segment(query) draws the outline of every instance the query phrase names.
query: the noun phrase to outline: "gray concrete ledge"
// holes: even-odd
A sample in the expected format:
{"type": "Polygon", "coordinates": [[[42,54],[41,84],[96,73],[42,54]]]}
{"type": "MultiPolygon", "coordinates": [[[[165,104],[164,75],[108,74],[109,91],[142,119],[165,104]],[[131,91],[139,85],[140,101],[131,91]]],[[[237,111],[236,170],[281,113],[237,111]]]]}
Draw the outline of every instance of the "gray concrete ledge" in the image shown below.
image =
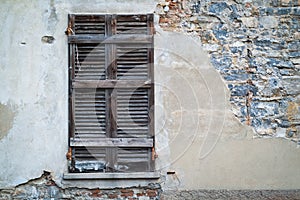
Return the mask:
{"type": "Polygon", "coordinates": [[[300,200],[300,189],[298,190],[194,190],[172,191],[166,191],[162,192],[161,196],[161,200],[197,200],[217,200],[215,199],[222,200],[249,200],[247,199],[254,200],[263,200],[267,199],[286,200],[300,200]]]}

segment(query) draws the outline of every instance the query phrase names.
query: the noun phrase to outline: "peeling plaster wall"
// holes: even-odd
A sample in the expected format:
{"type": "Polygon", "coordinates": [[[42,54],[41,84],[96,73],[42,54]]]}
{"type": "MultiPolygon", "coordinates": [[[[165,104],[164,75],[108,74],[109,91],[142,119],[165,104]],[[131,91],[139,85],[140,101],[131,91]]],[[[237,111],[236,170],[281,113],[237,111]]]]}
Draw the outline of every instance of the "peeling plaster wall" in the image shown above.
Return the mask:
{"type": "Polygon", "coordinates": [[[299,50],[300,2],[296,0],[275,0],[267,1],[245,0],[216,1],[212,0],[183,0],[173,1],[163,0],[158,3],[157,12],[160,16],[160,25],[165,30],[182,32],[198,39],[202,42],[204,48],[209,54],[211,62],[216,70],[220,73],[230,91],[230,101],[233,106],[232,110],[242,123],[253,126],[257,137],[283,137],[298,142],[299,138],[299,107],[293,106],[293,115],[290,111],[290,104],[298,105],[299,97],[299,61],[300,55],[299,50]]]}
{"type": "MultiPolygon", "coordinates": [[[[230,93],[220,74],[212,65],[207,52],[205,52],[199,38],[187,34],[163,31],[158,25],[158,16],[156,17],[155,55],[156,123],[156,148],[158,155],[156,167],[161,173],[160,182],[164,190],[199,189],[300,189],[300,167],[299,149],[290,141],[278,138],[266,139],[253,139],[254,133],[251,127],[241,124],[231,110],[230,93]]],[[[44,170],[52,172],[53,180],[62,187],[62,176],[66,169],[67,135],[68,131],[67,70],[67,39],[64,33],[67,23],[67,14],[72,13],[150,13],[156,9],[156,1],[84,1],[62,1],[58,0],[40,1],[1,1],[0,12],[0,88],[0,117],[1,121],[0,158],[1,167],[0,176],[0,188],[12,187],[40,176],[44,170]]],[[[293,117],[295,104],[290,104],[291,117],[293,117]]],[[[102,187],[99,183],[88,187],[102,187]]]]}
{"type": "Polygon", "coordinates": [[[169,174],[163,173],[162,181],[163,189],[167,190],[198,189],[299,189],[300,171],[299,167],[300,161],[299,157],[300,149],[297,148],[297,144],[287,140],[278,138],[271,139],[253,138],[255,133],[250,126],[246,126],[240,123],[231,110],[229,98],[230,94],[220,75],[212,66],[207,55],[201,48],[201,42],[179,33],[165,32],[158,28],[155,40],[157,49],[156,54],[156,103],[160,108],[156,125],[156,130],[158,146],[158,163],[163,172],[175,172],[175,174],[169,174]],[[166,139],[168,143],[162,144],[166,139]]]}
{"type": "MultiPolygon", "coordinates": [[[[60,176],[65,167],[65,155],[67,140],[67,73],[66,69],[67,63],[66,59],[67,53],[65,48],[66,42],[63,33],[59,27],[64,27],[65,22],[55,19],[55,23],[49,23],[51,9],[50,4],[45,1],[2,1],[0,9],[1,26],[0,39],[1,48],[0,53],[1,57],[0,64],[0,100],[1,104],[6,106],[13,105],[15,115],[12,124],[5,137],[0,140],[0,161],[2,170],[0,172],[0,187],[7,187],[16,185],[27,181],[32,178],[39,177],[44,170],[56,172],[56,177],[60,176]],[[59,39],[52,45],[41,42],[42,36],[52,34],[59,39]]],[[[4,123],[11,121],[10,117],[4,117],[4,123]]]]}

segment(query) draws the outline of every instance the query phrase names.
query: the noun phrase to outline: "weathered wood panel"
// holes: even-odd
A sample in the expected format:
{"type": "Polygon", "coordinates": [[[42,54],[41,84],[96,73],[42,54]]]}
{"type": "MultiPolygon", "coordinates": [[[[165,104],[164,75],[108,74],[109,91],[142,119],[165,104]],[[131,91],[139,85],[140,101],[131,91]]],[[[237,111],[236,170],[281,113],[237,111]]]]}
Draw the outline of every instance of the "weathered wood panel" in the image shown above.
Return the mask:
{"type": "Polygon", "coordinates": [[[72,149],[72,161],[73,171],[80,172],[125,172],[148,171],[153,170],[152,149],[154,144],[153,107],[154,103],[153,76],[153,15],[69,15],[69,26],[72,30],[68,33],[70,73],[70,138],[69,142],[72,149]]]}
{"type": "Polygon", "coordinates": [[[146,138],[70,138],[70,144],[71,146],[82,147],[152,147],[153,145],[153,139],[149,138],[148,139],[146,138]]]}

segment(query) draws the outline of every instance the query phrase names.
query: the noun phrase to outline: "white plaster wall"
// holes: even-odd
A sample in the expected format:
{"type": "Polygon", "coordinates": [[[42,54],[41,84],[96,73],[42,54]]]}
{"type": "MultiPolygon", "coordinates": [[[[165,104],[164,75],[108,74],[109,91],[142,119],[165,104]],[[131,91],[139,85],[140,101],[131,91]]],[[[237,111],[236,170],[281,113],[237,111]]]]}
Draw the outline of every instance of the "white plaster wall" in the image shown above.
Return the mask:
{"type": "Polygon", "coordinates": [[[152,1],[143,1],[139,0],[131,1],[107,1],[103,0],[89,1],[74,0],[70,1],[54,0],[1,0],[0,5],[0,89],[0,105],[6,113],[14,114],[14,118],[6,119],[12,122],[1,122],[0,126],[12,125],[8,131],[1,133],[0,148],[0,188],[14,186],[40,176],[44,170],[51,171],[59,183],[66,166],[65,155],[67,151],[68,137],[68,91],[67,68],[68,64],[67,39],[64,32],[67,26],[67,17],[69,13],[146,13],[153,12],[156,4],[152,1]],[[56,38],[52,44],[42,42],[41,37],[50,35],[56,38]]]}
{"type": "MultiPolygon", "coordinates": [[[[228,99],[228,92],[225,85],[219,75],[213,68],[206,53],[202,51],[200,42],[182,34],[162,32],[157,26],[155,40],[156,123],[156,145],[158,157],[156,164],[162,175],[161,181],[165,189],[300,189],[300,163],[299,150],[294,143],[280,139],[253,139],[251,128],[241,125],[232,114],[228,99]],[[175,175],[166,175],[166,171],[174,171],[175,175]]],[[[46,0],[13,0],[1,0],[0,5],[0,97],[0,120],[9,115],[6,122],[0,122],[0,126],[4,126],[0,135],[0,188],[14,186],[40,176],[44,170],[51,171],[59,184],[66,166],[67,137],[68,127],[67,74],[67,39],[64,34],[67,24],[67,14],[72,13],[149,13],[155,10],[155,1],[141,0],[124,1],[118,0],[112,1],[46,0]],[[46,35],[52,35],[55,39],[52,44],[42,42],[41,38],[46,35]]]]}
{"type": "Polygon", "coordinates": [[[64,152],[66,151],[67,137],[67,75],[66,70],[67,62],[66,41],[63,35],[62,29],[64,22],[57,20],[52,26],[48,20],[50,12],[49,3],[42,1],[1,1],[0,12],[1,25],[0,42],[1,46],[0,51],[1,58],[0,63],[0,100],[1,104],[11,107],[15,113],[12,127],[7,134],[0,142],[0,161],[1,165],[0,176],[0,187],[7,187],[16,185],[25,182],[30,179],[38,177],[46,170],[57,172],[62,171],[65,165],[64,152]],[[41,42],[41,37],[50,34],[58,39],[52,44],[46,44],[41,42]]]}

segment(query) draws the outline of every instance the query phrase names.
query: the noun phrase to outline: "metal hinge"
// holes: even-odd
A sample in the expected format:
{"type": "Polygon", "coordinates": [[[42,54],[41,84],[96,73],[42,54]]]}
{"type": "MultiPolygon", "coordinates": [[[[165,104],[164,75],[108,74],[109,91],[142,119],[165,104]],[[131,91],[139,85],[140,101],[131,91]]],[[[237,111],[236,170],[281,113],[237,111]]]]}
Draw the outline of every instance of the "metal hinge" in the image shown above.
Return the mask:
{"type": "Polygon", "coordinates": [[[152,161],[156,159],[157,157],[158,159],[158,154],[156,152],[154,147],[152,147],[152,161]]]}
{"type": "Polygon", "coordinates": [[[74,31],[72,29],[72,25],[70,22],[65,32],[65,34],[69,36],[74,34],[74,31]]]}

